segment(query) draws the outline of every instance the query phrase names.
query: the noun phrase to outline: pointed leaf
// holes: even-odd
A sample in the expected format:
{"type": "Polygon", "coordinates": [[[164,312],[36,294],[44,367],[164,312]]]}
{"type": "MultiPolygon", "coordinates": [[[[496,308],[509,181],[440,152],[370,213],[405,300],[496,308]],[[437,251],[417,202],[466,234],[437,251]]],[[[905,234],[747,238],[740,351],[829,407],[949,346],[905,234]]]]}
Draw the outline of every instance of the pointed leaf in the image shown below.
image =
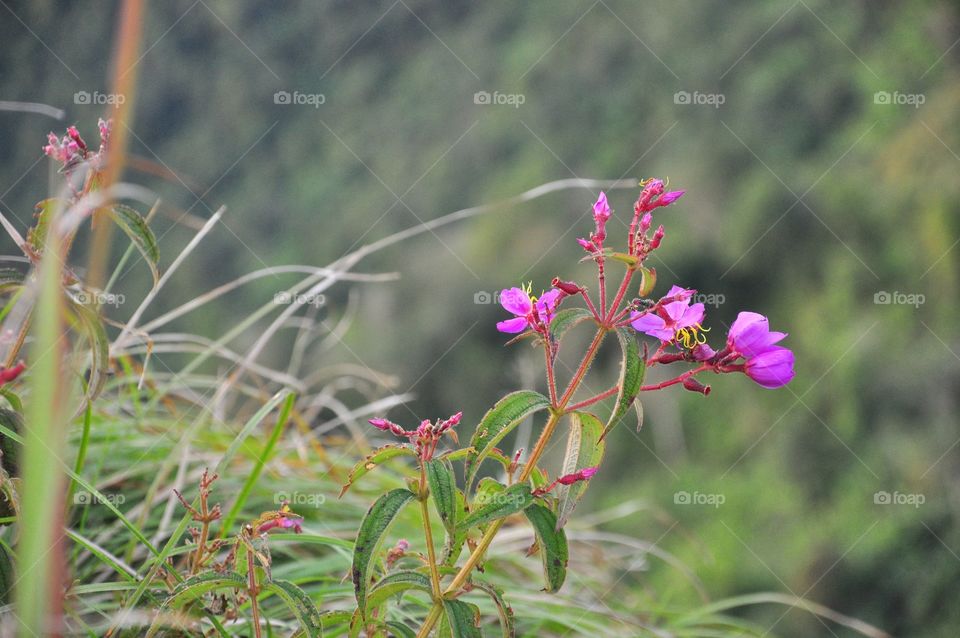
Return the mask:
{"type": "Polygon", "coordinates": [[[355,545],[351,572],[360,613],[365,619],[366,601],[366,594],[370,579],[370,567],[384,535],[390,525],[403,506],[416,496],[407,489],[395,489],[379,497],[368,511],[361,524],[355,545]]]}
{"type": "MultiPolygon", "coordinates": [[[[598,466],[603,458],[606,442],[600,438],[603,432],[603,425],[593,414],[578,412],[570,413],[570,427],[561,475],[571,474],[585,468],[598,466]]],[[[590,481],[581,481],[568,486],[560,485],[557,491],[559,503],[558,518],[558,527],[564,526],[589,485],[590,481]]]]}
{"type": "Polygon", "coordinates": [[[247,585],[245,579],[234,573],[219,573],[210,571],[202,573],[189,578],[178,584],[164,603],[164,607],[175,608],[197,599],[210,592],[222,589],[245,589],[247,585]]]}
{"type": "Polygon", "coordinates": [[[91,360],[87,385],[87,394],[88,400],[92,400],[98,396],[103,387],[110,372],[109,359],[109,340],[103,322],[94,307],[73,301],[68,295],[68,304],[72,309],[79,325],[79,329],[83,331],[87,338],[90,346],[91,360]]]}
{"type": "Polygon", "coordinates": [[[545,592],[555,592],[559,590],[565,579],[569,555],[567,542],[565,533],[563,529],[557,529],[557,519],[553,512],[539,504],[533,504],[524,511],[535,532],[543,565],[546,583],[545,592]]]}
{"type": "Polygon", "coordinates": [[[143,217],[135,210],[125,205],[117,204],[110,209],[111,217],[129,238],[144,258],[152,273],[154,285],[158,284],[159,278],[158,266],[160,257],[156,238],[143,217]]]}
{"type": "Polygon", "coordinates": [[[484,416],[473,435],[471,443],[474,450],[467,458],[465,462],[466,480],[465,491],[469,492],[481,462],[490,452],[496,444],[532,413],[550,407],[550,400],[537,392],[525,390],[511,393],[501,399],[484,416]]]}
{"type": "Polygon", "coordinates": [[[486,592],[491,598],[497,609],[501,624],[502,634],[504,638],[515,638],[514,615],[512,608],[504,599],[502,590],[494,585],[482,582],[474,581],[473,584],[474,588],[486,592]]]}
{"type": "Polygon", "coordinates": [[[450,536],[455,535],[457,515],[456,506],[456,496],[457,488],[452,466],[449,462],[441,459],[433,459],[426,464],[425,470],[432,498],[444,526],[450,536]]]}
{"type": "Polygon", "coordinates": [[[588,309],[577,307],[559,310],[549,324],[549,332],[551,339],[554,343],[560,342],[567,331],[582,322],[593,317],[592,313],[588,309]]]}
{"type": "Polygon", "coordinates": [[[321,638],[323,634],[322,628],[323,622],[321,615],[311,597],[294,583],[284,580],[273,580],[263,584],[264,590],[271,592],[283,600],[295,616],[306,636],[310,638],[321,638]]]}
{"type": "Polygon", "coordinates": [[[390,598],[411,589],[423,591],[429,594],[432,593],[432,586],[429,578],[422,573],[410,570],[402,570],[387,575],[373,586],[370,590],[367,597],[367,604],[368,608],[376,607],[390,598]]]}
{"type": "Polygon", "coordinates": [[[342,497],[350,488],[354,482],[386,461],[399,456],[416,456],[415,452],[411,447],[399,444],[388,444],[377,449],[355,465],[348,476],[346,484],[343,485],[339,496],[342,497]]]}
{"type": "Polygon", "coordinates": [[[466,530],[478,525],[482,525],[518,512],[531,505],[534,499],[529,485],[525,483],[520,483],[511,486],[501,492],[491,494],[488,502],[482,504],[460,522],[460,527],[466,530]]]}
{"type": "Polygon", "coordinates": [[[618,385],[619,389],[615,406],[610,418],[605,427],[601,438],[605,437],[610,430],[618,424],[638,395],[642,384],[645,372],[645,364],[640,355],[640,349],[633,330],[625,327],[617,328],[617,334],[623,354],[618,385]]]}
{"type": "Polygon", "coordinates": [[[478,626],[479,620],[479,609],[474,605],[458,600],[451,600],[443,599],[443,606],[452,638],[483,638],[478,626]]]}
{"type": "Polygon", "coordinates": [[[388,621],[384,624],[392,633],[397,638],[416,638],[416,632],[411,629],[404,624],[398,621],[388,621]]]}

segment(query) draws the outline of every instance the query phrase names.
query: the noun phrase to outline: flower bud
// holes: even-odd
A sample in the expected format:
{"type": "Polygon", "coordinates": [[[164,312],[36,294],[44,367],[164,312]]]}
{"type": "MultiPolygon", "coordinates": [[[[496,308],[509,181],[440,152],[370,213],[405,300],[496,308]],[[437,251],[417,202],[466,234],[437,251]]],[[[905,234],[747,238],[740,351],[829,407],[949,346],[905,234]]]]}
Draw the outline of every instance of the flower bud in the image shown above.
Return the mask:
{"type": "Polygon", "coordinates": [[[582,287],[573,282],[561,280],[555,277],[551,282],[553,287],[558,289],[567,295],[571,295],[571,296],[579,294],[583,289],[582,287]]]}
{"type": "Polygon", "coordinates": [[[711,387],[702,384],[693,377],[689,377],[683,381],[683,386],[686,390],[699,393],[707,397],[711,391],[711,387]]]}
{"type": "Polygon", "coordinates": [[[659,247],[664,235],[664,228],[661,224],[655,232],[653,237],[651,241],[650,248],[655,249],[659,247]]]}

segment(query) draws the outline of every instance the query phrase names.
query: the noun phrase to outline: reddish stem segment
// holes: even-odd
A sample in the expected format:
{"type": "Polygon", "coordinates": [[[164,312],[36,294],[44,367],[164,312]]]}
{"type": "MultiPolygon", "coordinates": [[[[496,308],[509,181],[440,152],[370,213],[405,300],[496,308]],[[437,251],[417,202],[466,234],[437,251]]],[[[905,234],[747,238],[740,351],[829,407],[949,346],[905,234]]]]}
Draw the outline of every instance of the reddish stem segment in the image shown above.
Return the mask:
{"type": "Polygon", "coordinates": [[[569,412],[573,412],[589,406],[613,395],[619,390],[619,386],[613,386],[613,387],[591,398],[572,405],[565,409],[569,412]]]}
{"type": "Polygon", "coordinates": [[[699,367],[692,369],[672,379],[657,384],[647,385],[640,388],[641,392],[646,391],[650,391],[662,389],[682,382],[688,378],[700,372],[705,371],[711,368],[711,365],[704,364],[699,367]]]}

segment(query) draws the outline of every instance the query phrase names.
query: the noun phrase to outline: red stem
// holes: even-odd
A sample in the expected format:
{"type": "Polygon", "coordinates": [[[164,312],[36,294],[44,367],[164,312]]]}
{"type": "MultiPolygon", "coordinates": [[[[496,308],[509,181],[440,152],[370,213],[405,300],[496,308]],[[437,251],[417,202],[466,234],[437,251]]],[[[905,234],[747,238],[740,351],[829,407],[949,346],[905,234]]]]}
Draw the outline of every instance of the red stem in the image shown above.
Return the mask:
{"type": "Polygon", "coordinates": [[[591,398],[572,405],[566,408],[567,411],[575,411],[596,403],[615,394],[619,390],[618,386],[613,386],[613,387],[591,398]]]}
{"type": "Polygon", "coordinates": [[[704,364],[699,367],[687,371],[675,378],[656,384],[649,385],[640,387],[640,391],[650,391],[662,389],[682,382],[688,378],[700,372],[705,371],[711,368],[711,365],[704,364]]]}

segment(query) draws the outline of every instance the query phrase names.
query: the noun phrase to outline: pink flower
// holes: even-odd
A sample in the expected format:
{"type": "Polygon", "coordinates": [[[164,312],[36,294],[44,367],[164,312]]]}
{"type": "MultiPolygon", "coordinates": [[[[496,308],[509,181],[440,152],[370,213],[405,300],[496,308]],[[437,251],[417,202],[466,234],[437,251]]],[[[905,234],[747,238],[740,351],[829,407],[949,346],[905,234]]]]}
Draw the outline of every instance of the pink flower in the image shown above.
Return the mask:
{"type": "Polygon", "coordinates": [[[588,480],[595,475],[599,468],[600,467],[588,467],[576,472],[559,477],[555,482],[564,485],[570,485],[577,482],[588,480]]]}
{"type": "Polygon", "coordinates": [[[593,204],[593,214],[596,225],[596,230],[591,238],[595,243],[602,244],[606,236],[605,225],[611,215],[611,209],[608,203],[605,193],[601,191],[596,202],[593,204]]]}
{"type": "Polygon", "coordinates": [[[664,184],[662,180],[658,179],[651,179],[644,187],[635,206],[635,210],[639,213],[647,213],[657,208],[669,205],[673,203],[686,193],[682,190],[664,193],[664,184]]]}
{"type": "Polygon", "coordinates": [[[745,374],[764,388],[776,388],[788,384],[795,375],[794,368],[795,358],[793,352],[786,348],[774,345],[786,337],[786,333],[770,331],[767,317],[753,312],[740,312],[728,333],[726,352],[735,358],[742,357],[746,359],[743,368],[745,374]]]}
{"type": "Polygon", "coordinates": [[[503,308],[515,315],[515,318],[503,321],[497,323],[497,328],[500,332],[509,333],[521,333],[529,327],[537,331],[541,326],[549,325],[553,318],[559,299],[563,293],[557,289],[547,291],[534,301],[528,292],[521,288],[516,287],[500,291],[500,301],[503,308]]]}
{"type": "Polygon", "coordinates": [[[643,313],[637,312],[631,313],[631,325],[638,331],[657,338],[664,342],[669,342],[673,340],[679,330],[690,327],[697,326],[703,322],[705,311],[703,303],[690,304],[690,300],[695,291],[690,289],[684,289],[678,286],[673,286],[668,293],[658,304],[656,311],[643,313]],[[665,299],[671,301],[664,303],[665,299]]]}
{"type": "Polygon", "coordinates": [[[768,319],[764,316],[753,312],[740,312],[728,331],[727,346],[732,352],[736,352],[748,359],[764,352],[787,336],[785,333],[769,331],[768,319]]]}
{"type": "Polygon", "coordinates": [[[771,389],[781,387],[790,382],[795,375],[794,367],[795,357],[792,351],[786,348],[778,346],[774,346],[748,359],[745,364],[744,373],[762,387],[771,389]]]}

